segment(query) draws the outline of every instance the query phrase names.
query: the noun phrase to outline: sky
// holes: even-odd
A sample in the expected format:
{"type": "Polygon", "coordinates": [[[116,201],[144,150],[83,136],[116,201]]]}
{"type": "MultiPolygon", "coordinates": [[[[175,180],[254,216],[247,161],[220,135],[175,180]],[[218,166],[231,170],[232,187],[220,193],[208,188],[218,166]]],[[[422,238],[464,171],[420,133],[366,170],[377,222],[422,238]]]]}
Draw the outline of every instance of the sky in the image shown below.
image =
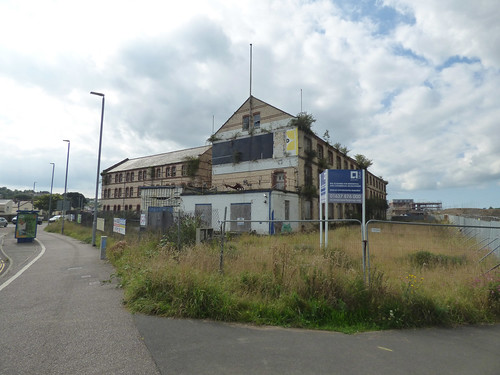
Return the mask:
{"type": "Polygon", "coordinates": [[[90,91],[105,93],[101,171],[122,160],[209,144],[207,140],[243,103],[250,94],[250,43],[252,47],[252,95],[294,116],[303,110],[315,117],[314,130],[321,138],[328,129],[331,144],[338,142],[350,150],[349,155],[361,154],[373,161],[370,171],[388,181],[388,199],[411,199],[422,202],[442,202],[444,208],[500,207],[500,10],[497,0],[331,0],[209,0],[173,2],[148,0],[0,0],[0,186],[21,190],[50,191],[52,166],[55,162],[53,192],[64,192],[68,143],[62,140],[70,140],[67,189],[94,199],[102,100],[90,91]]]}

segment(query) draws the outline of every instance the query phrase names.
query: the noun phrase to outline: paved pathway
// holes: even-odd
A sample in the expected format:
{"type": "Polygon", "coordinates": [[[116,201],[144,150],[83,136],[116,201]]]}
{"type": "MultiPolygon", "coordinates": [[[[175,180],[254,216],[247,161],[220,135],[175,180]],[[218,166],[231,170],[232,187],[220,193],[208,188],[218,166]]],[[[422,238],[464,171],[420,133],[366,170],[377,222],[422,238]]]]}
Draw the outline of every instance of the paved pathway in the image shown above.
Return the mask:
{"type": "Polygon", "coordinates": [[[160,374],[135,326],[132,317],[121,305],[122,291],[113,284],[102,282],[109,279],[114,270],[110,265],[99,260],[98,251],[90,246],[60,235],[47,233],[40,229],[37,236],[40,242],[16,244],[11,231],[3,233],[3,250],[12,260],[9,271],[0,278],[0,358],[0,375],[19,374],[68,374],[160,374]],[[3,287],[10,279],[45,249],[45,253],[22,274],[8,285],[3,287]]]}

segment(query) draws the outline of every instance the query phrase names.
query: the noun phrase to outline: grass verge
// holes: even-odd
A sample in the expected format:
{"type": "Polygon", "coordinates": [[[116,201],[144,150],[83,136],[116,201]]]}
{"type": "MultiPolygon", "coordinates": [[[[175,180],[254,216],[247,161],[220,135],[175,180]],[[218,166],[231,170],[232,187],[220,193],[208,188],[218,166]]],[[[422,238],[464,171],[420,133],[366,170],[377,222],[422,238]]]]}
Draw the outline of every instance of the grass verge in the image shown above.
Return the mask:
{"type": "MultiPolygon", "coordinates": [[[[372,262],[369,285],[365,285],[359,246],[359,232],[347,226],[330,231],[331,247],[319,248],[317,234],[296,234],[285,236],[238,236],[227,241],[224,250],[224,273],[219,272],[220,243],[216,242],[195,246],[185,246],[180,253],[173,244],[152,233],[125,237],[120,240],[108,237],[108,257],[114,266],[124,289],[124,302],[132,311],[165,316],[332,330],[349,333],[370,330],[499,322],[500,318],[500,278],[498,272],[485,275],[483,271],[491,268],[493,260],[477,263],[484,254],[458,246],[460,242],[449,238],[441,229],[433,236],[422,236],[417,249],[401,250],[400,236],[394,233],[383,241],[383,250],[372,249],[372,262]]],[[[65,226],[65,234],[89,243],[90,229],[68,222],[65,226]]]]}

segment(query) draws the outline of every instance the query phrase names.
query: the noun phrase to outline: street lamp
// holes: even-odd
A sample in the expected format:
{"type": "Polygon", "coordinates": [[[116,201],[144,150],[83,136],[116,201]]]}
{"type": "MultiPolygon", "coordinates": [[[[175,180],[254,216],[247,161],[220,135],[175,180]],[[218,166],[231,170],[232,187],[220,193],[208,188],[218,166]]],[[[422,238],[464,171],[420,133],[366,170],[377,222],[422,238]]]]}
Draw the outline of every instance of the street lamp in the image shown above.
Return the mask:
{"type": "Polygon", "coordinates": [[[71,140],[63,140],[63,141],[68,143],[67,156],[66,170],[65,181],[65,185],[63,201],[63,212],[62,221],[61,234],[64,234],[64,223],[66,212],[66,204],[67,184],[68,171],[69,161],[70,141],[71,140]]]}
{"type": "Polygon", "coordinates": [[[49,163],[52,165],[52,171],[51,186],[49,200],[49,206],[48,219],[50,219],[51,215],[52,198],[53,184],[54,175],[55,163],[51,163],[53,162],[49,163]]]}
{"type": "Polygon", "coordinates": [[[92,232],[92,246],[96,246],[96,236],[97,222],[98,200],[99,180],[100,174],[100,170],[101,148],[102,142],[103,122],[104,112],[105,98],[104,94],[92,91],[90,94],[95,95],[102,97],[101,119],[100,126],[100,132],[98,154],[97,170],[96,183],[95,195],[94,204],[94,212],[92,232]]]}
{"type": "Polygon", "coordinates": [[[35,188],[36,182],[35,180],[33,187],[32,203],[32,211],[34,211],[34,204],[35,188]]]}

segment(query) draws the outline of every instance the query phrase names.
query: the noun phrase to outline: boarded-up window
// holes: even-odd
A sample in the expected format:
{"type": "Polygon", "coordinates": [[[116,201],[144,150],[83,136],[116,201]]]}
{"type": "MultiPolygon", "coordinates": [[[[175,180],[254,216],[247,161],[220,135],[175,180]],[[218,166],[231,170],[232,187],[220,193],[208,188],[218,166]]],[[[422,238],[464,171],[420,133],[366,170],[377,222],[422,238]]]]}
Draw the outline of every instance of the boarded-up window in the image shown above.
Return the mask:
{"type": "Polygon", "coordinates": [[[285,173],[281,171],[277,172],[276,171],[273,175],[273,188],[281,190],[285,190],[285,173]]]}
{"type": "Polygon", "coordinates": [[[311,220],[312,218],[312,202],[308,200],[303,200],[302,203],[302,215],[303,215],[302,219],[307,220],[311,220]]]}
{"type": "Polygon", "coordinates": [[[247,221],[246,222],[243,220],[251,220],[251,203],[232,203],[230,209],[230,220],[234,220],[237,222],[231,222],[231,231],[238,232],[249,232],[251,229],[251,223],[247,221]]]}

